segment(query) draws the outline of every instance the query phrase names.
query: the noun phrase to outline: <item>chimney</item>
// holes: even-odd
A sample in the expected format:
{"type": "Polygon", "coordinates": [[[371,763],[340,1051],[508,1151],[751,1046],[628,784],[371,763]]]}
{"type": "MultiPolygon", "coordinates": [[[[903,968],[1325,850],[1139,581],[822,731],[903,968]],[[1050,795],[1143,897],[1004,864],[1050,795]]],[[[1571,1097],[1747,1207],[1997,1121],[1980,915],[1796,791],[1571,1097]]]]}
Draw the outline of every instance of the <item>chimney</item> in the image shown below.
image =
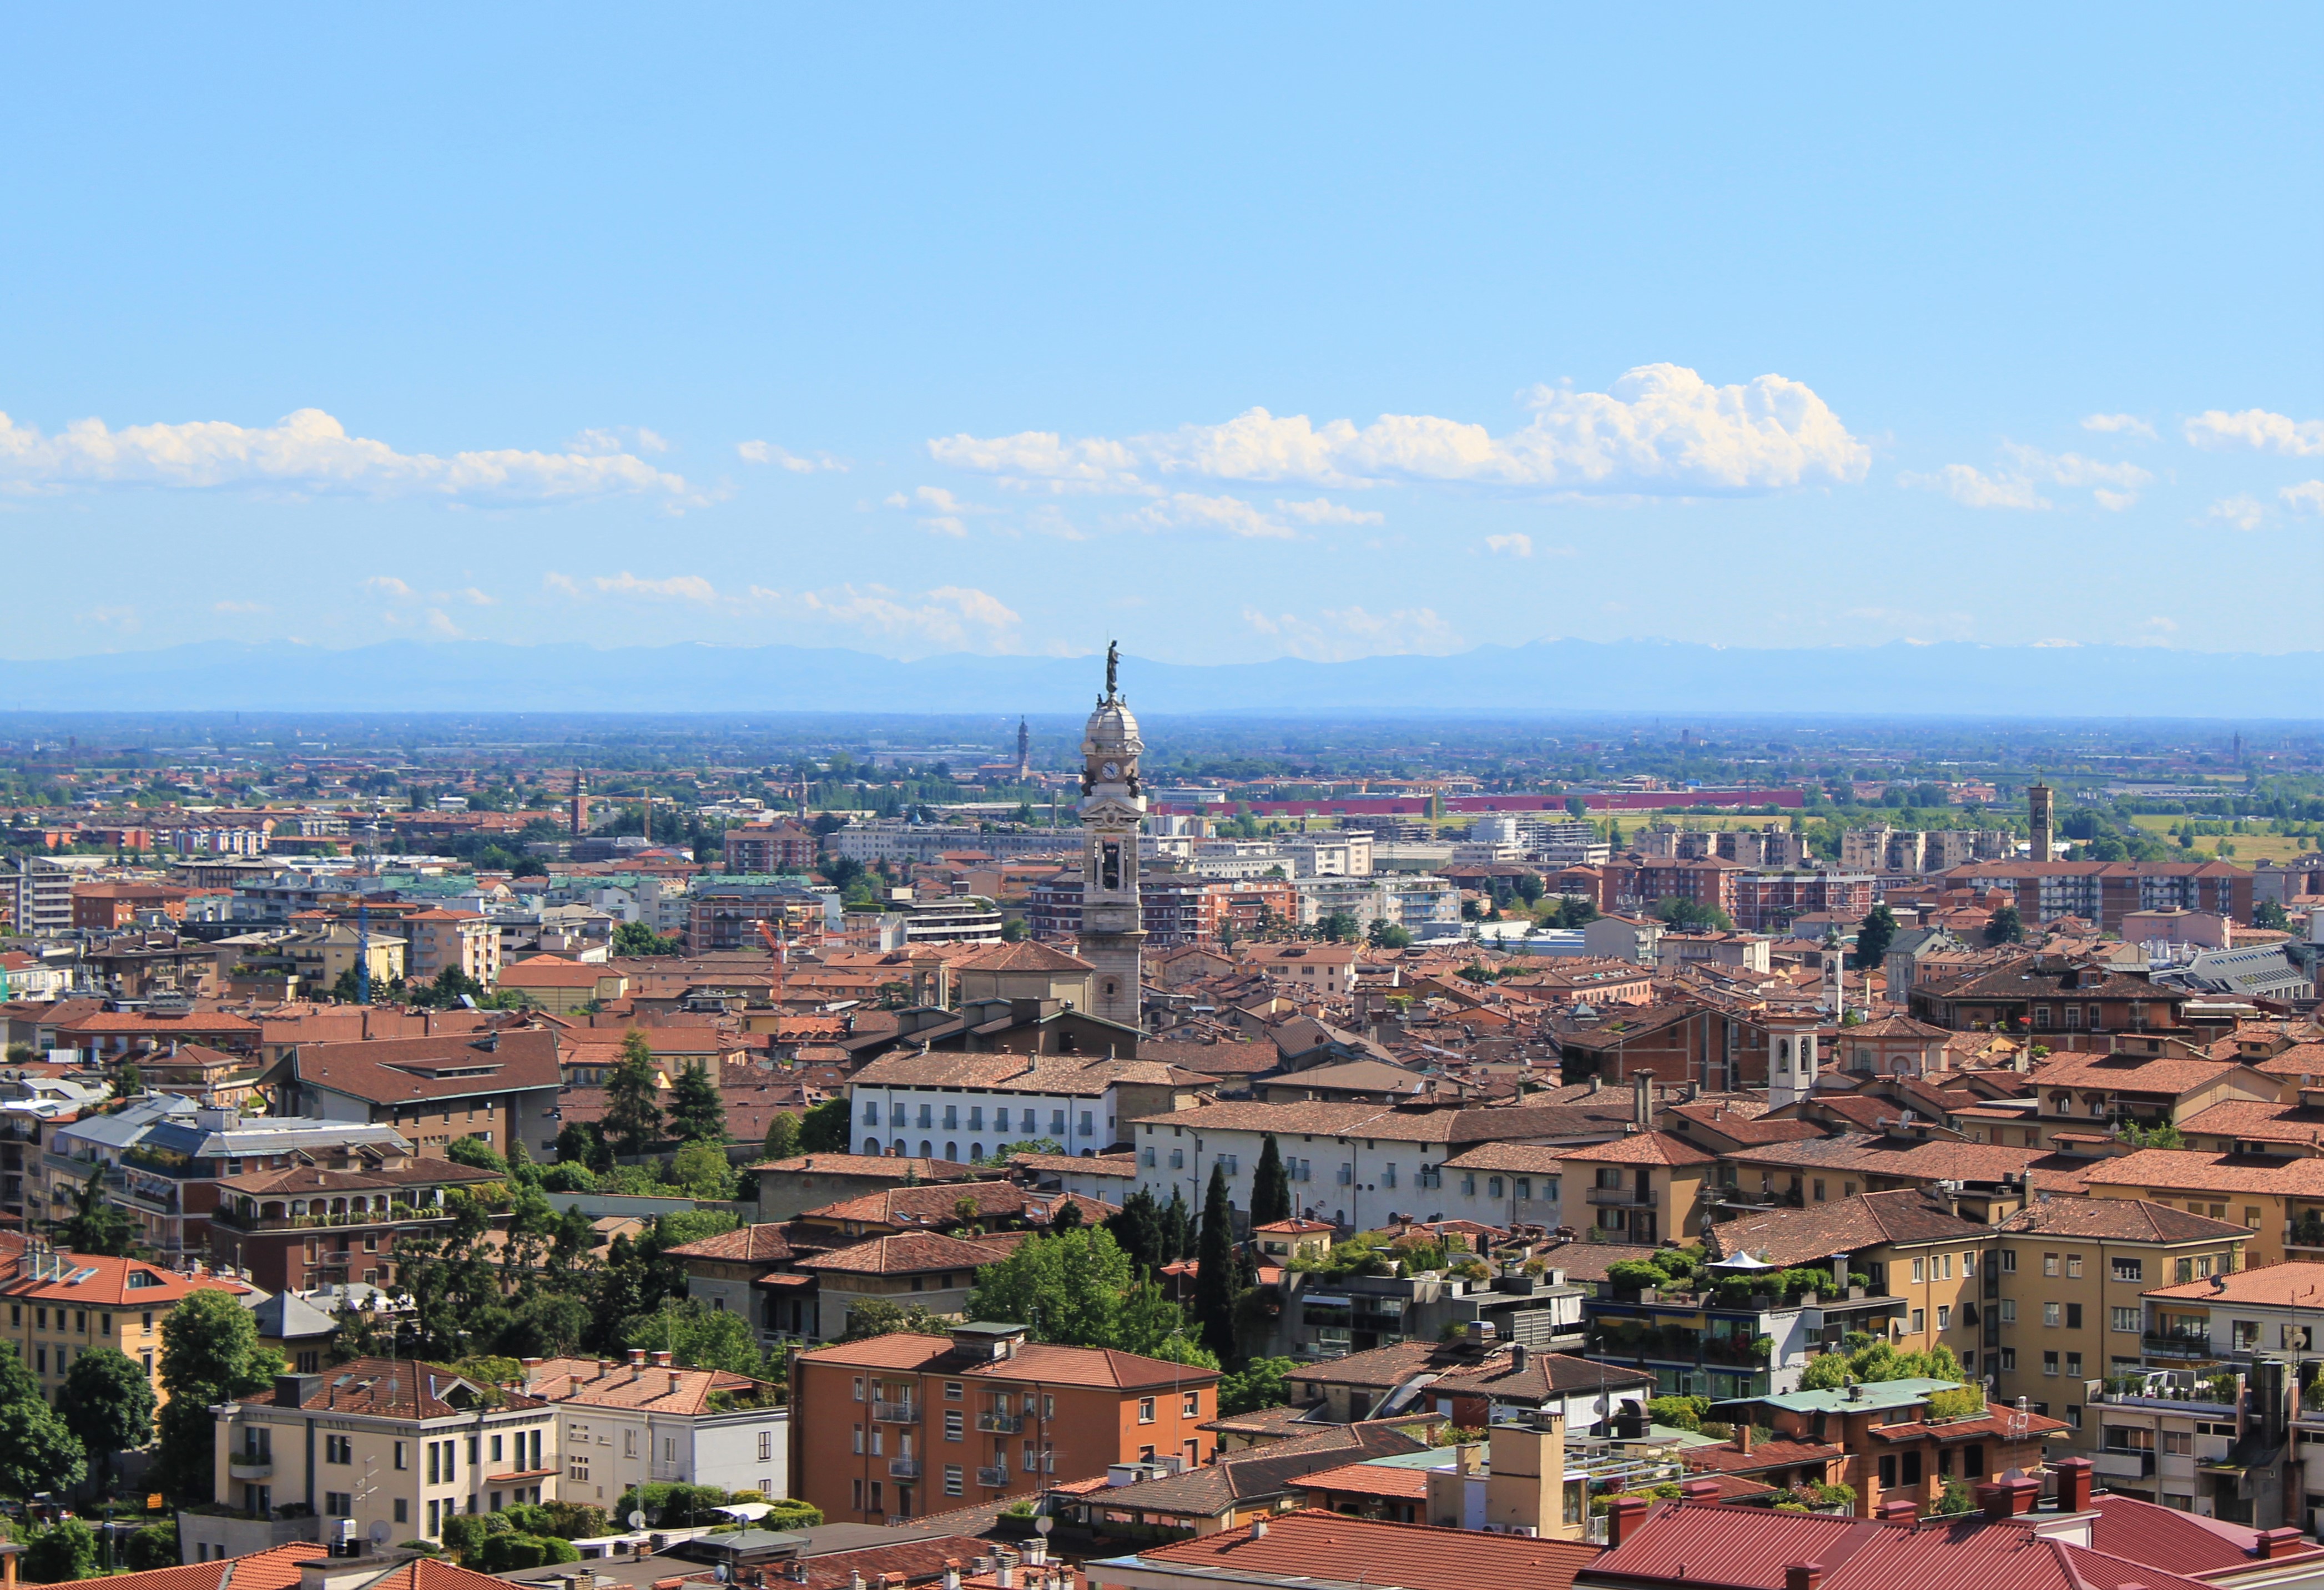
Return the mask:
{"type": "Polygon", "coordinates": [[[1699,1503],[1717,1503],[1720,1499],[1720,1488],[1717,1480],[1705,1476],[1698,1476],[1682,1482],[1680,1488],[1683,1500],[1699,1503]]]}
{"type": "Polygon", "coordinates": [[[1751,1454],[1754,1447],[1755,1429],[1748,1418],[1737,1422],[1732,1444],[1738,1452],[1747,1456],[1751,1454]]]}
{"type": "Polygon", "coordinates": [[[1874,1518],[1886,1521],[1910,1524],[1917,1520],[1919,1512],[1917,1503],[1909,1497],[1898,1497],[1882,1501],[1875,1510],[1874,1518]]]}
{"type": "Polygon", "coordinates": [[[682,1373],[673,1370],[669,1373],[668,1381],[668,1394],[674,1396],[679,1393],[682,1383],[682,1373]]]}
{"type": "Polygon", "coordinates": [[[1608,1538],[1609,1546],[1618,1548],[1632,1535],[1649,1510],[1649,1503],[1644,1498],[1634,1496],[1618,1496],[1609,1503],[1608,1512],[1608,1538]]]}
{"type": "Polygon", "coordinates": [[[632,1379],[637,1378],[638,1374],[647,1364],[647,1349],[632,1347],[628,1351],[627,1356],[632,1379]]]}
{"type": "Polygon", "coordinates": [[[568,1396],[578,1396],[584,1383],[582,1375],[576,1373],[569,1375],[569,1386],[568,1396]]]}
{"type": "Polygon", "coordinates": [[[961,1566],[957,1558],[947,1558],[943,1565],[942,1583],[943,1590],[961,1590],[961,1566]]]}
{"type": "Polygon", "coordinates": [[[2059,1512],[2070,1513],[2086,1512],[2090,1509],[2094,1483],[2094,1463],[2090,1459],[2078,1457],[2062,1459],[2050,1466],[2058,1475],[2056,1493],[2059,1512]]]}
{"type": "Polygon", "coordinates": [[[2295,1527],[2279,1527],[2258,1531],[2253,1549],[2255,1558],[2269,1560],[2291,1555],[2300,1549],[2305,1542],[2301,1530],[2295,1527]]]}
{"type": "Polygon", "coordinates": [[[1784,1590],[1819,1590],[1823,1571],[1819,1563],[1803,1561],[1787,1565],[1784,1569],[1784,1590]]]}
{"type": "Polygon", "coordinates": [[[1650,1128],[1652,1121],[1652,1072],[1641,1071],[1633,1077],[1634,1096],[1633,1107],[1635,1123],[1641,1131],[1650,1128]]]}
{"type": "Polygon", "coordinates": [[[654,1367],[667,1368],[670,1366],[672,1362],[672,1353],[668,1350],[656,1350],[651,1353],[651,1361],[654,1367]]]}
{"type": "Polygon", "coordinates": [[[2005,1521],[2023,1515],[2032,1511],[2040,1496],[2042,1482],[2020,1475],[1978,1487],[1975,1493],[1979,1506],[1989,1520],[2005,1521]]]}

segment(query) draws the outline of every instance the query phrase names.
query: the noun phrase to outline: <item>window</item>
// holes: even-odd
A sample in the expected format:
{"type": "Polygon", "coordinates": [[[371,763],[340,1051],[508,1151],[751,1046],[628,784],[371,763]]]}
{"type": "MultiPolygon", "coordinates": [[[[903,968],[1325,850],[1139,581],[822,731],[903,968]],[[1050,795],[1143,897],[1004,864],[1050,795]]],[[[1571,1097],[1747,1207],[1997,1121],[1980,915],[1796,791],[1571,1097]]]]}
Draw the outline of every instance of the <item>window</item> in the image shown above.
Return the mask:
{"type": "Polygon", "coordinates": [[[1514,1197],[1520,1201],[1531,1201],[1533,1197],[1532,1181],[1529,1177],[1521,1177],[1514,1179],[1514,1197]]]}
{"type": "Polygon", "coordinates": [[[324,1458],[327,1464],[351,1465],[353,1461],[351,1437],[326,1433],[324,1446],[324,1458]]]}
{"type": "Polygon", "coordinates": [[[859,1402],[865,1401],[865,1380],[859,1376],[853,1379],[853,1400],[859,1402]]]}
{"type": "Polygon", "coordinates": [[[1497,1200],[1504,1195],[1504,1179],[1499,1176],[1489,1177],[1488,1196],[1497,1200]]]}
{"type": "Polygon", "coordinates": [[[1922,1309],[1911,1310],[1909,1329],[1913,1334],[1920,1334],[1925,1330],[1926,1311],[1922,1309]]]}
{"type": "Polygon", "coordinates": [[[2058,1327],[2061,1322],[2061,1306],[2056,1301],[2045,1301],[2043,1305],[2043,1324],[2046,1327],[2058,1327]]]}
{"type": "Polygon", "coordinates": [[[1185,1168],[1185,1157],[1184,1149],[1175,1148],[1170,1151],[1170,1166],[1173,1170],[1185,1168]]]}
{"type": "MultiPolygon", "coordinates": [[[[1214,1163],[1229,1177],[1239,1175],[1239,1156],[1232,1153],[1220,1153],[1214,1155],[1214,1163]]],[[[1390,1185],[1394,1185],[1394,1166],[1388,1167],[1388,1181],[1390,1185]]]]}
{"type": "Polygon", "coordinates": [[[354,1513],[350,1493],[333,1492],[326,1492],[324,1511],[327,1515],[345,1517],[354,1513]]]}
{"type": "Polygon", "coordinates": [[[1152,1397],[1139,1399],[1138,1415],[1138,1422],[1141,1424],[1148,1424],[1156,1422],[1156,1399],[1152,1397]]]}
{"type": "Polygon", "coordinates": [[[393,1521],[398,1523],[409,1523],[408,1501],[402,1498],[396,1498],[393,1502],[393,1521]]]}
{"type": "Polygon", "coordinates": [[[1200,1418],[1200,1392],[1190,1392],[1183,1395],[1182,1417],[1193,1419],[1200,1418]]]}
{"type": "Polygon", "coordinates": [[[2060,1354],[2053,1349],[2043,1353],[2043,1372],[2044,1375],[2054,1376],[2060,1374],[2060,1354]]]}
{"type": "Polygon", "coordinates": [[[2045,1277],[2057,1277],[2060,1273],[2060,1255],[2053,1253],[2044,1253],[2043,1259],[2043,1273],[2045,1277]]]}
{"type": "Polygon", "coordinates": [[[2116,1333],[2139,1334],[2142,1328],[2140,1310],[2135,1306],[2113,1306],[2110,1310],[2110,1328],[2116,1333]]]}
{"type": "Polygon", "coordinates": [[[1055,1397],[1051,1394],[1044,1394],[1042,1398],[1042,1419],[1052,1420],[1056,1418],[1055,1397]]]}
{"type": "Polygon", "coordinates": [[[2116,1255],[2110,1260],[2111,1278],[2117,1282],[2136,1282],[2144,1280],[2144,1263],[2142,1258],[2134,1256],[2127,1257],[2116,1255]]]}
{"type": "Polygon", "coordinates": [[[943,1397],[947,1401],[962,1401],[964,1395],[964,1383],[948,1381],[944,1383],[943,1397]]]}
{"type": "Polygon", "coordinates": [[[2070,1352],[2065,1355],[2065,1373],[2069,1377],[2079,1378],[2083,1375],[2083,1356],[2080,1353],[2070,1352]]]}
{"type": "Polygon", "coordinates": [[[1977,1273],[1977,1254],[1975,1250],[1964,1250],[1960,1255],[1961,1273],[1966,1278],[1974,1278],[1977,1273]]]}
{"type": "Polygon", "coordinates": [[[859,1456],[864,1454],[863,1427],[860,1422],[852,1426],[852,1453],[859,1456]]]}
{"type": "Polygon", "coordinates": [[[2016,1367],[2016,1352],[2014,1347],[2005,1346],[1999,1349],[2002,1370],[2014,1373],[2016,1367]]]}
{"type": "Polygon", "coordinates": [[[1823,1180],[1818,1179],[1812,1181],[1812,1195],[1815,1201],[1826,1201],[1825,1183],[1823,1180]]]}
{"type": "MultiPolygon", "coordinates": [[[[408,1467],[406,1442],[397,1441],[392,1444],[392,1466],[395,1470],[404,1470],[408,1467]]],[[[401,1515],[399,1511],[398,1521],[402,1521],[401,1515]]]]}
{"type": "Polygon", "coordinates": [[[2083,1255],[2077,1254],[2068,1254],[2065,1258],[2066,1274],[2068,1278],[2078,1279],[2083,1276],[2083,1255]]]}
{"type": "Polygon", "coordinates": [[[1951,1307],[1940,1305],[1937,1310],[1937,1328],[1941,1331],[1951,1328],[1951,1307]]]}
{"type": "Polygon", "coordinates": [[[101,1335],[109,1336],[114,1335],[114,1324],[112,1313],[105,1313],[100,1316],[101,1335]]]}
{"type": "Polygon", "coordinates": [[[1924,1280],[1924,1267],[1925,1262],[1923,1258],[1915,1257],[1911,1262],[1911,1279],[1914,1283],[1923,1283],[1924,1280]]]}
{"type": "Polygon", "coordinates": [[[2082,1429],[2083,1420],[2083,1408],[2077,1404],[2068,1404],[2063,1411],[2064,1419],[2070,1427],[2078,1429],[2082,1429]]]}
{"type": "Polygon", "coordinates": [[[943,1494],[958,1497],[964,1494],[964,1468],[959,1466],[946,1466],[943,1472],[943,1494]]]}
{"type": "Polygon", "coordinates": [[[2194,1278],[2194,1264],[2191,1257],[2180,1257],[2175,1262],[2174,1280],[2178,1283],[2190,1282],[2194,1278]]]}
{"type": "Polygon", "coordinates": [[[2163,1430],[2160,1434],[2162,1453],[2170,1456],[2191,1456],[2191,1432],[2184,1431],[2163,1430]]]}
{"type": "Polygon", "coordinates": [[[2015,1250],[2004,1248],[1999,1255],[2001,1271],[2006,1273],[2014,1273],[2017,1268],[2016,1261],[2017,1255],[2015,1250]]]}
{"type": "Polygon", "coordinates": [[[959,1411],[946,1411],[944,1417],[944,1439],[956,1442],[964,1439],[964,1414],[959,1411]]]}
{"type": "Polygon", "coordinates": [[[2067,1328],[2078,1330],[2083,1328],[2083,1304],[2077,1302],[2070,1302],[2065,1305],[2065,1324],[2067,1328]]]}
{"type": "Polygon", "coordinates": [[[2248,1351],[2256,1348],[2259,1341],[2260,1327],[2257,1321],[2238,1319],[2232,1322],[2233,1345],[2236,1351],[2248,1351]]]}
{"type": "Polygon", "coordinates": [[[1148,1144],[1141,1148],[1139,1154],[1139,1162],[1142,1167],[1152,1168],[1157,1165],[1157,1151],[1153,1145],[1148,1144]]]}
{"type": "Polygon", "coordinates": [[[770,1461],[772,1456],[771,1448],[771,1431],[762,1430],[758,1433],[758,1457],[761,1462],[770,1461]]]}

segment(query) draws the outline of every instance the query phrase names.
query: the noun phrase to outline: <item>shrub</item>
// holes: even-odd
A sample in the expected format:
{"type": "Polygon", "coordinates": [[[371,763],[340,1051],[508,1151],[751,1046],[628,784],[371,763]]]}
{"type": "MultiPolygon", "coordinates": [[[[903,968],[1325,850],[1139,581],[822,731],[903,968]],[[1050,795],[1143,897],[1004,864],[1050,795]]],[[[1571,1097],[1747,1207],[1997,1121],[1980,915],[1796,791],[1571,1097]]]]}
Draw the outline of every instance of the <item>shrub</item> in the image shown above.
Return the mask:
{"type": "Polygon", "coordinates": [[[399,1543],[398,1549],[414,1551],[431,1557],[440,1555],[440,1548],[434,1542],[422,1539],[414,1539],[399,1543]]]}
{"type": "Polygon", "coordinates": [[[1986,1406],[1985,1393],[1980,1386],[1964,1385],[1931,1393],[1927,1400],[1928,1413],[1933,1419],[1966,1418],[1983,1411],[1986,1406]]]}
{"type": "Polygon", "coordinates": [[[579,1560],[579,1552],[567,1540],[553,1536],[538,1536],[511,1532],[492,1535],[485,1540],[476,1566],[484,1572],[498,1575],[549,1565],[579,1560]]]}
{"type": "Polygon", "coordinates": [[[87,1577],[97,1571],[97,1543],[96,1535],[86,1523],[75,1518],[64,1519],[32,1536],[22,1557],[23,1577],[34,1583],[57,1583],[87,1577]]]}
{"type": "Polygon", "coordinates": [[[146,1525],[129,1536],[125,1549],[126,1565],[133,1572],[180,1566],[180,1547],[177,1522],[173,1518],[146,1525]]]}
{"type": "Polygon", "coordinates": [[[541,1527],[531,1529],[526,1532],[555,1536],[566,1539],[594,1539],[613,1533],[613,1530],[607,1511],[601,1506],[560,1501],[540,1504],[539,1509],[546,1517],[541,1527]]]}
{"type": "Polygon", "coordinates": [[[1702,1417],[1711,1405],[1708,1398],[1685,1395],[1667,1395],[1652,1399],[1646,1404],[1648,1415],[1654,1422],[1674,1428],[1700,1431],[1702,1428],[1702,1417]]]}

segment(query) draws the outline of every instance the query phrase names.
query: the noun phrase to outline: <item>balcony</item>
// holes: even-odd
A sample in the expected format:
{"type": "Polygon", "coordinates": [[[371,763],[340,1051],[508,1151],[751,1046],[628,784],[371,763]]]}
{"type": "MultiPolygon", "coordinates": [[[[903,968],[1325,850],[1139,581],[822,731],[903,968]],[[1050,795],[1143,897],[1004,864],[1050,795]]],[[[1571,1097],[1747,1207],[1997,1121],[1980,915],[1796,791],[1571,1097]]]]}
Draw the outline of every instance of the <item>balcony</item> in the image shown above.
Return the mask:
{"type": "Polygon", "coordinates": [[[2096,1475],[2107,1479],[2140,1479],[2153,1476],[2156,1472],[2156,1454],[2152,1451],[2108,1450],[2091,1454],[2096,1475]]]}
{"type": "Polygon", "coordinates": [[[919,1478],[922,1471],[919,1460],[910,1457],[899,1457],[889,1461],[888,1471],[890,1477],[899,1480],[914,1480],[919,1478]]]}
{"type": "Polygon", "coordinates": [[[1586,1202],[1592,1206],[1653,1209],[1659,1207],[1659,1193],[1651,1189],[1591,1187],[1586,1190],[1586,1202]]]}
{"type": "Polygon", "coordinates": [[[232,1479],[239,1481],[263,1481],[270,1478],[272,1474],[271,1455],[253,1454],[237,1454],[229,1456],[229,1475],[232,1479]]]}
{"type": "Polygon", "coordinates": [[[425,1222],[448,1222],[452,1217],[450,1209],[436,1206],[397,1205],[385,1211],[265,1217],[245,1214],[222,1206],[210,1215],[211,1223],[244,1232],[254,1232],[379,1227],[425,1222]]]}
{"type": "Polygon", "coordinates": [[[2142,1350],[2151,1357],[2209,1358],[2215,1356],[2208,1332],[2200,1334],[2175,1331],[2163,1334],[2149,1333],[2142,1337],[2142,1350]]]}
{"type": "Polygon", "coordinates": [[[1024,1418],[1020,1415],[999,1411],[989,1411],[978,1414],[975,1429],[982,1432],[1003,1434],[1020,1433],[1024,1427],[1024,1418]]]}
{"type": "Polygon", "coordinates": [[[978,1466],[975,1475],[977,1484],[982,1487],[993,1489],[1006,1489],[1010,1482],[1008,1470],[1005,1466],[978,1466]]]}
{"type": "Polygon", "coordinates": [[[2282,1242],[2285,1248],[2324,1252],[2324,1221],[2310,1219],[2298,1222],[2287,1222],[2283,1227],[2282,1242]]]}
{"type": "Polygon", "coordinates": [[[875,1401],[872,1404],[872,1418],[874,1422],[894,1424],[916,1424],[920,1421],[917,1404],[910,1402],[893,1402],[875,1401]]]}

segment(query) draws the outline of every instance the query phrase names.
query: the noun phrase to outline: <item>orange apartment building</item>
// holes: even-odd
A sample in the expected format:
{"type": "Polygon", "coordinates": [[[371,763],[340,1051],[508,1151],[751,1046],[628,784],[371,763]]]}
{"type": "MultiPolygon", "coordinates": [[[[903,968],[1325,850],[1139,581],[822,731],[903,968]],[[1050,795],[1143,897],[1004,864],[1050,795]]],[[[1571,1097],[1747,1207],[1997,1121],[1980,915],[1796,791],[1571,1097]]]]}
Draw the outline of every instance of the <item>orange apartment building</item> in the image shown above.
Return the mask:
{"type": "Polygon", "coordinates": [[[1218,1372],[1111,1350],[1028,1342],[1021,1324],[968,1323],[942,1337],[899,1332],[818,1348],[793,1356],[790,1376],[789,1466],[794,1495],[818,1507],[829,1521],[883,1523],[1022,1497],[1032,1499],[1055,1484],[1102,1476],[1115,1464],[1175,1459],[1190,1468],[1205,1461],[1213,1440],[1201,1425],[1217,1416],[1218,1372]]]}

